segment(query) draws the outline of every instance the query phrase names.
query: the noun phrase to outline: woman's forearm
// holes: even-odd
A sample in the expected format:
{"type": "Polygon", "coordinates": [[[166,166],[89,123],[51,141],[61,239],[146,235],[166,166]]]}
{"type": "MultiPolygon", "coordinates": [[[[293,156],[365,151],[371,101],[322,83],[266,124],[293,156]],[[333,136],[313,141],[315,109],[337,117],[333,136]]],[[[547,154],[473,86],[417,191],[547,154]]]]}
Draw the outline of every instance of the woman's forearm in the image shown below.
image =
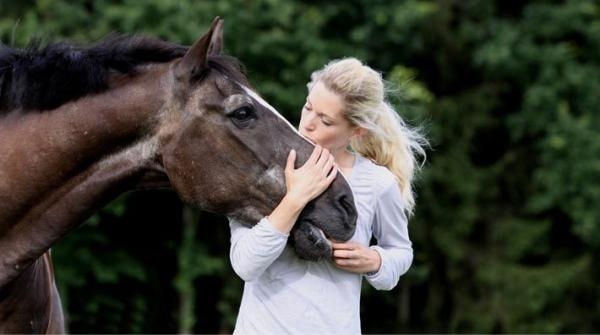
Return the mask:
{"type": "Polygon", "coordinates": [[[275,228],[284,234],[289,234],[297,219],[299,215],[305,206],[306,205],[306,201],[293,196],[287,193],[279,204],[268,217],[268,219],[275,228]]]}
{"type": "Polygon", "coordinates": [[[282,252],[288,236],[300,213],[309,200],[307,197],[287,193],[272,213],[252,228],[247,228],[243,227],[238,223],[230,223],[232,231],[232,243],[230,253],[230,260],[235,272],[245,281],[250,281],[259,277],[265,270],[282,252]]]}
{"type": "Polygon", "coordinates": [[[245,226],[231,219],[230,224],[232,238],[231,243],[230,258],[233,269],[244,281],[251,281],[261,276],[265,270],[281,253],[285,247],[289,235],[282,233],[271,224],[268,219],[264,218],[251,228],[245,226]]]}

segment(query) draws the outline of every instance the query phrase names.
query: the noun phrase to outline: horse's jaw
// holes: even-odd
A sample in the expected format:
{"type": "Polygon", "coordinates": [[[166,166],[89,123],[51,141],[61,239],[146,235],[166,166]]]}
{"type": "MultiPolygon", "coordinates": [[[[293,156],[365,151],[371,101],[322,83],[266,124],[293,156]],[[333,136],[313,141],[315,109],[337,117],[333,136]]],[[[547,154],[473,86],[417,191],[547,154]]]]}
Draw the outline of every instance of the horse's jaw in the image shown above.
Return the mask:
{"type": "Polygon", "coordinates": [[[333,251],[331,241],[329,241],[323,230],[306,221],[297,222],[292,232],[292,243],[294,246],[295,251],[298,256],[303,259],[313,261],[318,261],[324,259],[331,259],[333,251]]]}

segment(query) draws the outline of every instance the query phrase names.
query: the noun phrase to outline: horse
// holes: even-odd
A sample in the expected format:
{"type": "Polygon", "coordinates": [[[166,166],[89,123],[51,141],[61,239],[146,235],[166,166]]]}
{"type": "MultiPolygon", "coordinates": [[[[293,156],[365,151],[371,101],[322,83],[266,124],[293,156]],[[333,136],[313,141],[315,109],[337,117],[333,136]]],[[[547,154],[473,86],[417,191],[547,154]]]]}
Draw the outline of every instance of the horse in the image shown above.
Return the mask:
{"type": "MultiPolygon", "coordinates": [[[[0,333],[60,333],[65,331],[63,312],[55,282],[49,249],[55,242],[78,226],[91,214],[122,193],[132,190],[167,188],[176,192],[183,201],[203,210],[225,215],[251,226],[270,213],[285,194],[284,167],[290,149],[297,150],[297,166],[306,161],[315,145],[305,138],[252,88],[238,59],[222,54],[223,19],[216,17],[205,34],[189,47],[151,37],[135,35],[113,35],[87,47],[62,42],[22,49],[0,47],[0,333]]],[[[340,173],[331,186],[305,208],[290,235],[290,240],[299,256],[313,260],[331,257],[331,249],[327,239],[348,240],[354,233],[357,215],[351,190],[344,177],[340,173]]]]}

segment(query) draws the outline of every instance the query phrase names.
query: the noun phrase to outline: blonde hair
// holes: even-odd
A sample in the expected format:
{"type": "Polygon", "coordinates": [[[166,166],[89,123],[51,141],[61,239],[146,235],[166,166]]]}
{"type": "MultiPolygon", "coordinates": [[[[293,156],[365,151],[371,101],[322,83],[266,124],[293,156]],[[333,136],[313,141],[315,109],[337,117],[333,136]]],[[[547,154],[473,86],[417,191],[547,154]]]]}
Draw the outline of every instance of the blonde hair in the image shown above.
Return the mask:
{"type": "Polygon", "coordinates": [[[307,85],[309,90],[318,82],[323,83],[327,88],[341,97],[344,103],[344,115],[352,126],[357,126],[366,130],[365,135],[351,139],[350,145],[353,150],[380,165],[387,167],[395,177],[401,191],[405,207],[409,215],[413,213],[415,202],[412,185],[415,173],[422,165],[418,164],[417,156],[421,156],[425,161],[425,151],[423,147],[428,143],[417,127],[411,130],[386,99],[386,88],[381,74],[354,58],[344,58],[327,63],[323,68],[312,73],[311,80],[307,85]]]}

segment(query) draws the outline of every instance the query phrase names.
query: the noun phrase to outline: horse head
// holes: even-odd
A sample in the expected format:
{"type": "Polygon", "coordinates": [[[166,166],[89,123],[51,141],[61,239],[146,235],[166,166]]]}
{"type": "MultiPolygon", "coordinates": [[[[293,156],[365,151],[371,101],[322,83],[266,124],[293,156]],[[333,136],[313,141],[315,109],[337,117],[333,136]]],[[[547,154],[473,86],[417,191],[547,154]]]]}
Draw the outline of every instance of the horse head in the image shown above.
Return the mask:
{"type": "MultiPolygon", "coordinates": [[[[285,194],[284,168],[289,151],[294,148],[297,152],[297,166],[307,160],[314,146],[253,90],[235,60],[221,55],[222,44],[222,20],[216,18],[209,31],[192,46],[182,58],[172,64],[171,69],[172,91],[164,106],[159,139],[159,152],[164,169],[172,186],[184,201],[206,210],[226,215],[249,225],[253,224],[272,211],[285,194]]],[[[339,174],[330,187],[320,196],[305,207],[292,233],[292,241],[299,256],[313,260],[332,256],[327,238],[344,241],[349,239],[354,233],[357,218],[352,192],[346,180],[339,174]]]]}

